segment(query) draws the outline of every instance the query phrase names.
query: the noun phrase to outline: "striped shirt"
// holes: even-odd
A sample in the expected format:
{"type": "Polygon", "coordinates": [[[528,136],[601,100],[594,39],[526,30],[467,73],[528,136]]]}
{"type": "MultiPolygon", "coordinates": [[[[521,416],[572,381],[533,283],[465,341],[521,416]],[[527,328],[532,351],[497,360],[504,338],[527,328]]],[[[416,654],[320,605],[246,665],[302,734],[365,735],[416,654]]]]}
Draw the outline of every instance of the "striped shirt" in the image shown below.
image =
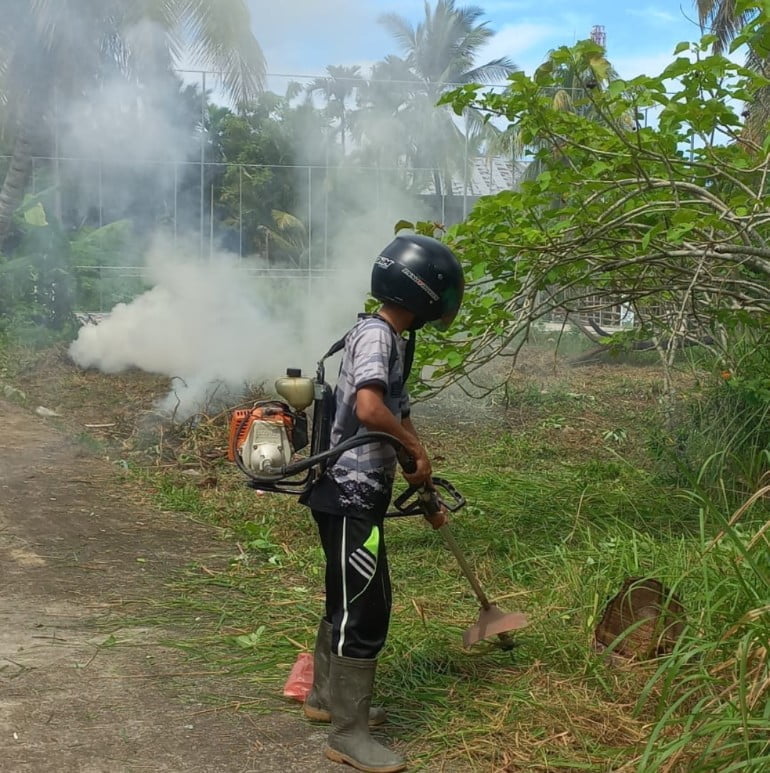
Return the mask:
{"type": "MultiPolygon", "coordinates": [[[[346,336],[339,376],[335,391],[336,409],[331,434],[331,449],[350,438],[367,431],[356,416],[357,391],[366,386],[380,386],[383,391],[383,400],[390,411],[399,419],[409,416],[409,396],[402,382],[406,341],[395,333],[389,323],[378,316],[362,316],[346,336]]],[[[303,501],[313,509],[335,514],[380,518],[384,515],[390,502],[396,469],[396,454],[392,445],[382,442],[373,442],[346,451],[331,465],[303,501]]]]}

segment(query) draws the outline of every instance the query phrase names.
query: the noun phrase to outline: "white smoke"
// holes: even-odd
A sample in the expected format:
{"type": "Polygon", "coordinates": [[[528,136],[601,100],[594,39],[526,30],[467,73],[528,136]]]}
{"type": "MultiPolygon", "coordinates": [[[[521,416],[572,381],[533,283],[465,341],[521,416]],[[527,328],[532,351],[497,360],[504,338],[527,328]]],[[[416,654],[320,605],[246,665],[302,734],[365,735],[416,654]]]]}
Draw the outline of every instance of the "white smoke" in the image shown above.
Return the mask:
{"type": "MultiPolygon", "coordinates": [[[[206,406],[207,398],[222,384],[237,395],[246,384],[264,383],[268,386],[289,367],[300,367],[309,374],[328,347],[354,324],[356,312],[363,311],[373,259],[393,237],[393,223],[402,218],[416,219],[418,215],[394,173],[352,173],[345,178],[346,205],[333,204],[330,220],[335,226],[327,244],[309,247],[322,250],[324,268],[312,276],[298,269],[295,276],[268,272],[262,258],[239,258],[215,251],[201,260],[200,234],[188,234],[194,242],[186,248],[180,234],[173,244],[167,239],[155,238],[146,258],[148,290],[131,302],[118,304],[100,325],[83,327],[69,351],[78,366],[116,373],[133,367],[178,379],[161,406],[186,416],[206,406]]],[[[169,109],[167,80],[144,77],[140,86],[112,82],[74,109],[66,142],[68,152],[104,158],[113,157],[132,163],[160,159],[173,165],[190,159],[190,132],[169,109]]],[[[136,28],[132,47],[153,50],[153,37],[160,33],[150,24],[136,28]]],[[[322,13],[310,0],[298,0],[297,9],[310,14],[322,13]]],[[[317,204],[321,204],[320,183],[313,180],[314,189],[304,193],[317,204]]],[[[339,12],[360,7],[351,0],[333,0],[339,12]]],[[[277,24],[286,14],[274,11],[272,22],[277,24]]],[[[326,5],[322,15],[338,24],[326,5]]],[[[159,172],[153,185],[167,186],[159,172]]],[[[130,192],[113,191],[113,199],[130,192]]],[[[303,138],[298,137],[298,150],[303,147],[303,138]]]]}
{"type": "Polygon", "coordinates": [[[180,163],[186,161],[194,149],[189,126],[182,126],[182,117],[169,108],[169,99],[178,93],[179,84],[172,74],[164,69],[171,63],[160,59],[159,53],[163,48],[164,33],[158,25],[150,21],[142,21],[130,28],[124,36],[132,58],[142,71],[139,78],[128,79],[117,72],[84,90],[82,97],[68,102],[61,116],[61,151],[65,157],[98,159],[127,165],[148,162],[180,163]],[[150,64],[158,62],[154,70],[150,64]]]}
{"type": "Polygon", "coordinates": [[[232,257],[217,254],[213,261],[191,261],[159,237],[148,255],[148,280],[152,288],[129,303],[118,304],[101,324],[84,326],[70,348],[70,354],[77,365],[113,374],[133,367],[179,379],[161,407],[167,409],[178,407],[177,415],[187,415],[204,407],[209,396],[222,384],[226,393],[240,393],[246,384],[271,383],[289,367],[300,367],[310,373],[328,346],[345,331],[363,307],[367,278],[362,271],[350,271],[345,282],[336,281],[333,288],[315,288],[304,279],[276,279],[250,274],[232,257]]]}

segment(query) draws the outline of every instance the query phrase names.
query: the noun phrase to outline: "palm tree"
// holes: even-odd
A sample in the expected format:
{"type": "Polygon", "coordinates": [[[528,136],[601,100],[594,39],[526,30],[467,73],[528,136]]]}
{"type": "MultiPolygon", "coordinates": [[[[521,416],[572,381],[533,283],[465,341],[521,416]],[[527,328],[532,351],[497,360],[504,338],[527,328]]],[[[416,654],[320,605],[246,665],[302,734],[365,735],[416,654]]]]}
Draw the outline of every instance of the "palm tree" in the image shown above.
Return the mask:
{"type": "MultiPolygon", "coordinates": [[[[563,57],[555,57],[555,51],[550,51],[547,60],[537,68],[534,76],[536,80],[545,76],[554,84],[547,87],[547,93],[555,110],[574,113],[596,121],[604,120],[597,114],[593,101],[589,98],[591,93],[604,90],[619,77],[613,66],[606,57],[604,47],[593,41],[585,40],[576,45],[580,52],[566,63],[563,57]]],[[[542,170],[542,161],[537,159],[528,165],[524,175],[525,179],[535,179],[542,170]]],[[[624,126],[630,130],[634,127],[631,115],[624,119],[624,126]]],[[[539,150],[545,146],[536,142],[533,150],[539,150]]],[[[550,148],[552,153],[558,153],[558,148],[550,148]]]]}
{"type": "Polygon", "coordinates": [[[700,24],[703,31],[707,30],[716,36],[716,42],[713,49],[718,53],[722,52],[747,22],[757,13],[753,10],[749,11],[739,11],[735,0],[695,0],[700,24]]]}
{"type": "Polygon", "coordinates": [[[448,110],[435,107],[444,92],[463,84],[501,82],[517,68],[509,58],[499,58],[478,66],[476,60],[480,51],[495,34],[485,22],[479,23],[484,11],[476,6],[458,7],[454,0],[437,0],[434,8],[425,0],[424,19],[415,26],[399,14],[385,14],[380,21],[400,45],[402,57],[392,56],[379,66],[378,76],[390,80],[401,88],[401,97],[391,114],[398,117],[407,128],[410,160],[415,166],[433,169],[435,193],[440,196],[445,186],[441,178],[450,179],[452,150],[465,143],[468,133],[478,135],[484,125],[476,114],[468,110],[465,132],[458,127],[448,110]]]}
{"type": "Polygon", "coordinates": [[[339,121],[339,129],[343,159],[346,153],[346,138],[348,133],[347,102],[357,89],[364,83],[359,66],[335,66],[331,65],[326,68],[329,77],[320,77],[313,80],[307,87],[307,92],[309,96],[320,92],[326,102],[329,119],[339,121]]]}
{"type": "Polygon", "coordinates": [[[548,74],[555,83],[552,92],[553,105],[555,109],[572,112],[586,116],[594,114],[594,108],[587,96],[590,92],[603,90],[613,81],[620,77],[607,59],[603,47],[595,43],[591,47],[568,63],[556,58],[553,51],[549,52],[548,59],[536,70],[535,79],[541,74],[548,74]]]}
{"type": "Polygon", "coordinates": [[[257,229],[265,235],[266,260],[270,262],[273,251],[277,251],[282,257],[286,258],[297,266],[305,265],[309,246],[308,229],[301,219],[288,212],[277,210],[272,210],[272,226],[260,225],[257,229]]]}
{"type": "MultiPolygon", "coordinates": [[[[735,0],[695,0],[701,29],[715,35],[714,52],[719,53],[723,52],[744,26],[756,16],[755,9],[740,11],[735,0]]],[[[744,138],[759,144],[767,134],[767,125],[770,118],[770,87],[764,86],[757,90],[752,102],[747,105],[745,113],[746,122],[743,134],[744,138]]],[[[770,61],[766,55],[749,46],[745,64],[766,78],[770,78],[770,61]]]]}
{"type": "Polygon", "coordinates": [[[4,16],[0,31],[0,98],[8,105],[11,130],[15,138],[11,161],[0,192],[0,244],[7,238],[14,213],[22,201],[30,173],[32,156],[42,139],[55,102],[86,93],[106,79],[118,75],[140,82],[148,75],[172,68],[174,61],[185,51],[200,67],[219,72],[224,89],[233,100],[240,103],[256,96],[261,89],[266,67],[262,52],[250,29],[250,17],[245,0],[114,0],[4,0],[4,16]],[[162,32],[148,49],[133,32],[140,25],[149,22],[162,32]]]}

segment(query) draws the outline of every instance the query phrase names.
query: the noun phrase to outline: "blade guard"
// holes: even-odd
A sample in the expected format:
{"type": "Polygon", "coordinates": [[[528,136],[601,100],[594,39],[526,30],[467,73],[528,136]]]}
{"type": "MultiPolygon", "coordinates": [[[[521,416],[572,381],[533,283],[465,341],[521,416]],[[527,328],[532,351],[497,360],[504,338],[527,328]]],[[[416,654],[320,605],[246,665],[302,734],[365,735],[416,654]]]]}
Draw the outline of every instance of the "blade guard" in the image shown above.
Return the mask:
{"type": "Polygon", "coordinates": [[[507,633],[527,627],[529,623],[527,616],[519,612],[506,613],[493,604],[481,609],[477,622],[463,632],[463,644],[467,648],[482,640],[498,636],[504,644],[504,649],[508,649],[514,646],[514,641],[505,642],[505,637],[507,633]]]}
{"type": "Polygon", "coordinates": [[[427,505],[429,510],[436,512],[442,505],[450,512],[456,512],[466,505],[466,501],[462,494],[446,479],[438,477],[432,477],[433,490],[426,491],[424,486],[410,486],[392,502],[397,511],[388,513],[388,517],[396,517],[418,515],[424,515],[427,505]],[[427,492],[432,502],[426,502],[425,497],[427,492]]]}

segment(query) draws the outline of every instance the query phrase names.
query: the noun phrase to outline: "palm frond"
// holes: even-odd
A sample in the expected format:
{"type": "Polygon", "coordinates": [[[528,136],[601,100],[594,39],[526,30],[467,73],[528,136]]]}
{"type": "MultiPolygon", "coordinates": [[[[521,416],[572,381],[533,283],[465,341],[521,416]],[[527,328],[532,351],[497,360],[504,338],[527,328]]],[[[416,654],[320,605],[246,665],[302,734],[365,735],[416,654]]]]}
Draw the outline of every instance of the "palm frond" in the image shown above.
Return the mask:
{"type": "Polygon", "coordinates": [[[242,103],[254,100],[263,89],[266,65],[263,53],[252,32],[250,15],[244,0],[176,0],[177,14],[181,26],[191,42],[190,52],[194,60],[201,66],[212,69],[218,73],[222,84],[229,96],[237,102],[242,103]]]}
{"type": "Polygon", "coordinates": [[[552,102],[553,108],[558,111],[567,112],[571,112],[573,109],[573,101],[570,92],[565,89],[558,89],[553,95],[552,102]]]}
{"type": "Polygon", "coordinates": [[[416,33],[414,27],[403,17],[395,13],[388,13],[380,16],[378,21],[400,45],[402,50],[407,53],[416,47],[416,33]]]}
{"type": "Polygon", "coordinates": [[[506,57],[503,57],[489,62],[483,65],[467,71],[460,76],[462,83],[493,83],[506,81],[510,75],[520,69],[516,64],[506,57]]]}
{"type": "Polygon", "coordinates": [[[121,4],[124,10],[124,18],[127,24],[133,24],[143,21],[148,21],[157,25],[165,31],[170,30],[179,25],[181,20],[180,15],[183,7],[175,0],[132,0],[121,4]]]}
{"type": "Polygon", "coordinates": [[[279,210],[272,210],[271,215],[278,230],[284,233],[292,232],[306,236],[307,230],[302,220],[288,212],[279,210]]]}
{"type": "Polygon", "coordinates": [[[123,30],[138,24],[148,22],[157,26],[159,30],[162,30],[165,38],[165,45],[172,61],[177,63],[182,58],[184,46],[183,29],[183,24],[181,16],[182,7],[177,0],[135,0],[124,4],[125,8],[121,26],[123,30]]]}
{"type": "Polygon", "coordinates": [[[593,77],[598,86],[602,86],[609,83],[613,80],[617,79],[617,74],[609,61],[606,57],[599,55],[589,57],[588,62],[588,74],[593,77]]]}
{"type": "Polygon", "coordinates": [[[303,85],[299,81],[291,80],[287,85],[285,95],[285,99],[288,101],[292,101],[302,93],[304,89],[303,85]]]}
{"type": "Polygon", "coordinates": [[[744,25],[757,13],[753,10],[740,12],[736,0],[695,0],[700,24],[703,29],[712,33],[718,38],[714,48],[717,53],[723,51],[744,25]]]}
{"type": "MultiPolygon", "coordinates": [[[[747,103],[744,111],[745,123],[741,134],[742,138],[756,145],[761,145],[770,132],[770,87],[764,86],[756,90],[751,101],[747,103]]],[[[746,59],[746,67],[760,74],[766,78],[770,75],[770,59],[764,57],[754,50],[749,50],[746,59]]]]}

